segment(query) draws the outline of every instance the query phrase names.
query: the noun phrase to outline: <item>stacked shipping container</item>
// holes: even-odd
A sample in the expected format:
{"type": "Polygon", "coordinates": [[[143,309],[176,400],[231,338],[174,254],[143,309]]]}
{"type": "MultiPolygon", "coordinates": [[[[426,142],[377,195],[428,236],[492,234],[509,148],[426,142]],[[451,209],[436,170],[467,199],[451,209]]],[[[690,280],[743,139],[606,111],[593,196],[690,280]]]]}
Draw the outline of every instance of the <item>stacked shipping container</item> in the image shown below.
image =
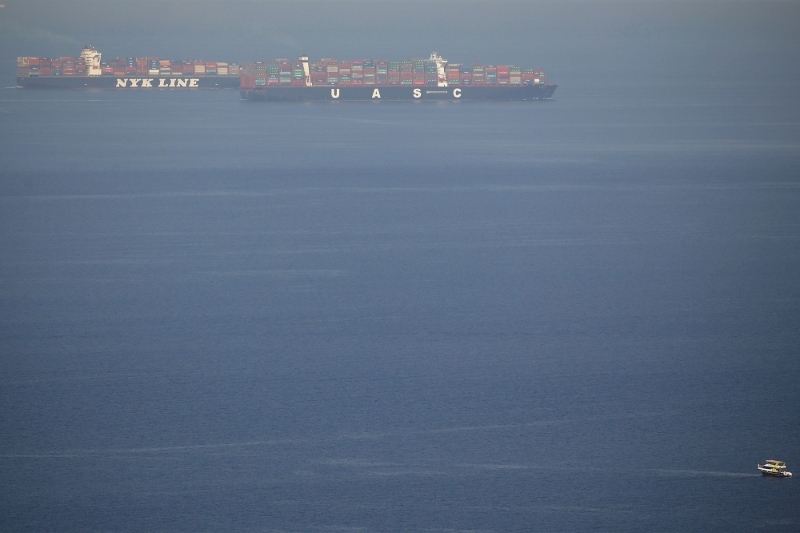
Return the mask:
{"type": "MultiPolygon", "coordinates": [[[[102,76],[130,77],[135,76],[231,76],[238,77],[241,73],[240,67],[237,63],[176,60],[166,60],[153,57],[137,58],[130,57],[126,58],[116,58],[110,61],[101,63],[102,76]]],[[[17,57],[17,77],[80,76],[87,76],[87,66],[84,59],[64,56],[57,58],[33,57],[17,57]]]]}
{"type": "MultiPolygon", "coordinates": [[[[350,87],[363,86],[438,86],[440,81],[446,81],[447,85],[484,86],[506,85],[510,86],[546,84],[545,76],[541,69],[525,69],[511,65],[493,65],[473,64],[469,66],[456,63],[445,64],[444,78],[440,79],[436,61],[421,59],[410,59],[399,61],[390,61],[378,59],[339,61],[335,59],[325,58],[309,64],[310,72],[310,82],[312,86],[350,87]]],[[[266,86],[285,86],[302,87],[306,85],[302,63],[281,59],[277,59],[269,63],[251,63],[241,70],[243,87],[266,86]]]]}

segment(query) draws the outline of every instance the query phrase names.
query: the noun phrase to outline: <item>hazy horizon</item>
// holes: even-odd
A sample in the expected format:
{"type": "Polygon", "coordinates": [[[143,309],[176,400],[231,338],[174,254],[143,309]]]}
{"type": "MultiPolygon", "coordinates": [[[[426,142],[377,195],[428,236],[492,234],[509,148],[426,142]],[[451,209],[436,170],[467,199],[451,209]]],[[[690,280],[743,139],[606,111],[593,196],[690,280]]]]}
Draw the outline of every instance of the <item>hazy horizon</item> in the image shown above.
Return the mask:
{"type": "Polygon", "coordinates": [[[84,44],[92,44],[108,58],[132,56],[239,61],[265,60],[307,53],[313,57],[359,58],[364,57],[423,57],[435,50],[454,62],[512,63],[542,67],[557,81],[587,83],[589,77],[604,82],[614,78],[627,83],[636,83],[636,72],[672,78],[688,75],[712,78],[740,69],[745,83],[767,74],[787,79],[798,75],[800,66],[789,60],[800,46],[795,24],[800,17],[800,2],[755,1],[703,1],[637,0],[497,1],[440,0],[431,2],[333,1],[274,2],[270,1],[112,1],[8,0],[0,11],[0,58],[3,78],[12,81],[17,56],[77,55],[84,44]],[[791,70],[773,68],[778,64],[791,70]]]}

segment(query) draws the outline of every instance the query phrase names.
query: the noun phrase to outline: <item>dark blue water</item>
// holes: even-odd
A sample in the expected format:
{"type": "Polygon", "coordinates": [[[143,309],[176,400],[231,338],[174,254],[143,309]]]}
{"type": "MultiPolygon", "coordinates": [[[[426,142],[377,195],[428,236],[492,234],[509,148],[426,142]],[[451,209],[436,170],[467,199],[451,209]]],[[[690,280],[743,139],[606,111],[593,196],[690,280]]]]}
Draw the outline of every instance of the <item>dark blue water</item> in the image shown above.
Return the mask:
{"type": "Polygon", "coordinates": [[[653,531],[788,532],[800,529],[800,481],[761,478],[755,463],[774,457],[800,471],[800,84],[670,83],[634,79],[614,92],[600,91],[589,82],[560,87],[553,102],[519,103],[270,105],[240,102],[236,92],[51,92],[3,90],[0,97],[0,526],[4,531],[364,531],[653,531]]]}

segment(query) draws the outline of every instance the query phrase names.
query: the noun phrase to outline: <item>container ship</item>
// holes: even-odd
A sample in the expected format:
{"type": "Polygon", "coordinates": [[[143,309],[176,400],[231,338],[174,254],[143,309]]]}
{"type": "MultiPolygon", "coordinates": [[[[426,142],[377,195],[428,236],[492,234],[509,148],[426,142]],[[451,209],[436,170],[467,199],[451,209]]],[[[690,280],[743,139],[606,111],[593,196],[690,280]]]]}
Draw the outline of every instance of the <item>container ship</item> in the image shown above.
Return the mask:
{"type": "Polygon", "coordinates": [[[209,62],[197,60],[166,60],[155,57],[137,58],[117,58],[109,62],[102,62],[101,53],[87,45],[78,58],[70,57],[49,58],[41,57],[17,57],[17,85],[27,88],[78,89],[194,89],[239,88],[241,69],[237,63],[219,62],[209,62]]]}
{"type": "Polygon", "coordinates": [[[494,65],[450,63],[434,52],[429,58],[392,61],[382,59],[341,61],[334,59],[320,59],[312,63],[305,54],[296,61],[277,59],[269,63],[260,62],[244,64],[241,68],[241,95],[243,99],[274,101],[346,101],[493,100],[518,101],[551,99],[557,85],[547,83],[543,70],[506,65],[494,65]]]}

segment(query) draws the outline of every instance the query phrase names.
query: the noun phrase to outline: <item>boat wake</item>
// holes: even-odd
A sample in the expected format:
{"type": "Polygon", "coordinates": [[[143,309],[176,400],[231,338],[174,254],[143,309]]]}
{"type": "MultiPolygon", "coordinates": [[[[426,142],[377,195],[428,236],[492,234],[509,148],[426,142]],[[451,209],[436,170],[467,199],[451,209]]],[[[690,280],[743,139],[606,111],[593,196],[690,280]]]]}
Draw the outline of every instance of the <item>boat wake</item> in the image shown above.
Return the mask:
{"type": "MultiPolygon", "coordinates": [[[[711,471],[687,469],[638,469],[634,470],[625,470],[625,474],[632,474],[643,473],[649,475],[657,475],[667,477],[733,477],[740,478],[759,477],[759,474],[739,472],[721,471],[711,471]]],[[[568,467],[561,465],[557,467],[542,465],[508,464],[464,464],[459,466],[463,467],[484,469],[489,470],[524,470],[555,471],[596,472],[600,473],[612,471],[607,468],[574,466],[568,467]]],[[[620,469],[614,469],[613,472],[620,472],[620,469]]]]}
{"type": "Polygon", "coordinates": [[[659,475],[668,476],[675,476],[706,477],[710,476],[717,477],[759,477],[759,474],[738,472],[713,471],[693,470],[683,470],[661,469],[655,469],[646,471],[659,475]]]}

